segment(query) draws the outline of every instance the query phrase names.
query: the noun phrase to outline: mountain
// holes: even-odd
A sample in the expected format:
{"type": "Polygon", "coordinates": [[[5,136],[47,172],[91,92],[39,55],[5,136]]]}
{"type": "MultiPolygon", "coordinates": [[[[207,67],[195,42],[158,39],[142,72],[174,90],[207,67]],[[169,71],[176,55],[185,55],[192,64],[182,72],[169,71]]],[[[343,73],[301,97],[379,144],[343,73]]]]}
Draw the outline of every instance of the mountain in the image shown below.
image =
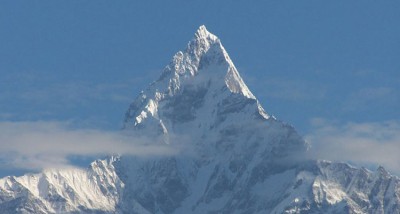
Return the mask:
{"type": "Polygon", "coordinates": [[[71,169],[47,170],[39,174],[29,174],[19,177],[6,177],[0,180],[0,213],[400,213],[400,179],[391,175],[381,166],[374,173],[364,168],[355,168],[345,163],[336,163],[308,158],[308,145],[293,127],[278,120],[266,112],[245,84],[219,39],[202,25],[197,31],[185,50],[177,53],[166,67],[158,80],[154,82],[135,99],[128,109],[124,122],[124,132],[136,136],[145,136],[155,145],[166,145],[179,151],[177,155],[150,157],[115,156],[93,162],[88,169],[71,169]]]}

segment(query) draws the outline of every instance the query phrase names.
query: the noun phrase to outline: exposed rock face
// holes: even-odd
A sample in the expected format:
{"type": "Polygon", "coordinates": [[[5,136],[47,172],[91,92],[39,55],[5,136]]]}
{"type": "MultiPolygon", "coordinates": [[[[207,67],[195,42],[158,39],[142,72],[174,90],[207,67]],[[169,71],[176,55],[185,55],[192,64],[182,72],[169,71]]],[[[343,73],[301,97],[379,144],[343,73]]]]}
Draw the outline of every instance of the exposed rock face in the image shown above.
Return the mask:
{"type": "Polygon", "coordinates": [[[152,137],[155,144],[160,143],[183,148],[178,155],[163,157],[142,158],[125,156],[110,158],[93,162],[87,170],[76,169],[48,170],[40,174],[4,178],[0,180],[0,213],[400,213],[400,180],[380,167],[376,172],[354,168],[347,164],[307,159],[307,150],[308,146],[292,127],[279,121],[267,114],[255,97],[246,86],[219,39],[201,26],[185,50],[176,54],[161,76],[136,98],[127,111],[124,126],[126,132],[152,137]]]}

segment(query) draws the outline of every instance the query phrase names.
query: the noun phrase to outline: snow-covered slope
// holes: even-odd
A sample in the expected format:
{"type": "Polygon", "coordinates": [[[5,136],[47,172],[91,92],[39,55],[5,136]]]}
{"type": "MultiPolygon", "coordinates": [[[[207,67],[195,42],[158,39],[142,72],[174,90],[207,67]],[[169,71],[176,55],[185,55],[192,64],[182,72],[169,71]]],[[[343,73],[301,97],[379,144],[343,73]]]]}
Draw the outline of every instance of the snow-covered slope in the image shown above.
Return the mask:
{"type": "Polygon", "coordinates": [[[116,159],[112,157],[106,160],[99,160],[92,163],[88,169],[58,169],[46,170],[39,174],[29,174],[19,177],[6,177],[0,180],[0,213],[72,213],[76,212],[81,213],[113,213],[120,199],[122,190],[124,186],[115,171],[113,163],[116,159]]]}
{"type": "Polygon", "coordinates": [[[197,31],[185,50],[177,53],[158,79],[137,97],[128,110],[124,124],[124,131],[136,135],[143,135],[152,139],[154,144],[163,144],[182,149],[178,155],[163,157],[159,156],[150,158],[123,156],[96,161],[86,170],[79,169],[47,170],[40,174],[17,177],[7,177],[0,180],[0,213],[400,213],[400,180],[380,167],[376,172],[354,168],[347,164],[307,159],[307,150],[308,146],[294,128],[277,120],[266,112],[245,84],[219,39],[202,25],[197,31]]]}
{"type": "Polygon", "coordinates": [[[399,213],[400,195],[400,180],[387,172],[382,168],[378,168],[376,172],[371,172],[364,168],[358,169],[344,163],[333,163],[326,161],[311,161],[289,167],[278,164],[244,164],[239,168],[234,161],[202,163],[187,159],[171,158],[148,161],[126,158],[112,157],[106,160],[96,161],[86,170],[79,169],[49,170],[39,174],[16,177],[7,177],[0,180],[0,213],[399,213]]]}
{"type": "Polygon", "coordinates": [[[247,152],[253,154],[254,149],[272,156],[284,156],[291,152],[299,153],[299,155],[307,149],[307,145],[291,127],[278,121],[266,113],[258,101],[244,83],[233,63],[218,38],[207,31],[203,25],[197,31],[184,52],[178,52],[170,63],[164,70],[160,78],[149,86],[145,91],[140,94],[132,104],[126,114],[125,129],[151,136],[163,137],[165,143],[174,143],[173,138],[182,139],[190,135],[190,145],[200,145],[194,149],[205,150],[202,154],[213,156],[217,153],[230,151],[240,153],[247,152]]]}

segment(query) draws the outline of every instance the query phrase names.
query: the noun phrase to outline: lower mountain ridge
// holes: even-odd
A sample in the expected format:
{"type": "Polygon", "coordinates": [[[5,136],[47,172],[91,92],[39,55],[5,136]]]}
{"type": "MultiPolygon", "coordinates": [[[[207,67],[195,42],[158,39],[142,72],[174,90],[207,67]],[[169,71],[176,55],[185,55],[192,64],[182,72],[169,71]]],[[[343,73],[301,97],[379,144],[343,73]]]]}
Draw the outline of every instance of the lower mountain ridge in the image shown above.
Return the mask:
{"type": "Polygon", "coordinates": [[[74,168],[66,169],[49,169],[37,174],[29,174],[19,177],[10,176],[0,179],[0,213],[119,213],[134,214],[157,213],[161,214],[178,213],[361,213],[400,213],[400,179],[380,167],[374,172],[347,164],[312,159],[308,153],[309,146],[293,127],[278,120],[267,112],[245,84],[219,39],[201,26],[184,51],[179,51],[165,69],[158,80],[154,82],[133,101],[126,114],[123,132],[135,136],[145,136],[151,145],[161,145],[179,149],[177,154],[151,157],[139,157],[124,155],[117,155],[101,160],[94,161],[87,169],[74,168]]]}
{"type": "Polygon", "coordinates": [[[19,177],[7,177],[0,180],[0,213],[195,213],[400,213],[400,180],[386,172],[382,167],[373,172],[364,168],[358,169],[344,163],[334,163],[326,161],[309,161],[292,165],[282,165],[266,159],[260,155],[239,160],[234,158],[218,157],[213,160],[198,160],[176,157],[163,158],[158,160],[141,160],[131,157],[113,157],[93,162],[87,170],[71,169],[46,171],[39,174],[30,174],[19,177]]]}

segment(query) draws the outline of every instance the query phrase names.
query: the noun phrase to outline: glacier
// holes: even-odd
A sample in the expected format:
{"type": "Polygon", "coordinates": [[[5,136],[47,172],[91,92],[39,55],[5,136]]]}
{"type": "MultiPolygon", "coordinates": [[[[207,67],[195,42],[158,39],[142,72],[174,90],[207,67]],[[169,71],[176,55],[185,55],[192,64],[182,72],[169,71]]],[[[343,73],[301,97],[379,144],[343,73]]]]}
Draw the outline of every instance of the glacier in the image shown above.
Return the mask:
{"type": "Polygon", "coordinates": [[[138,95],[126,112],[123,131],[134,135],[149,137],[154,145],[164,145],[181,148],[177,155],[148,157],[114,155],[102,160],[96,160],[86,169],[75,168],[65,169],[49,169],[37,174],[28,174],[19,177],[11,176],[0,179],[0,213],[173,213],[400,213],[400,179],[380,167],[375,171],[354,167],[348,164],[310,158],[308,152],[309,146],[293,127],[279,120],[267,112],[245,84],[219,38],[208,31],[205,26],[200,26],[184,51],[177,52],[156,81],[138,95]]]}

